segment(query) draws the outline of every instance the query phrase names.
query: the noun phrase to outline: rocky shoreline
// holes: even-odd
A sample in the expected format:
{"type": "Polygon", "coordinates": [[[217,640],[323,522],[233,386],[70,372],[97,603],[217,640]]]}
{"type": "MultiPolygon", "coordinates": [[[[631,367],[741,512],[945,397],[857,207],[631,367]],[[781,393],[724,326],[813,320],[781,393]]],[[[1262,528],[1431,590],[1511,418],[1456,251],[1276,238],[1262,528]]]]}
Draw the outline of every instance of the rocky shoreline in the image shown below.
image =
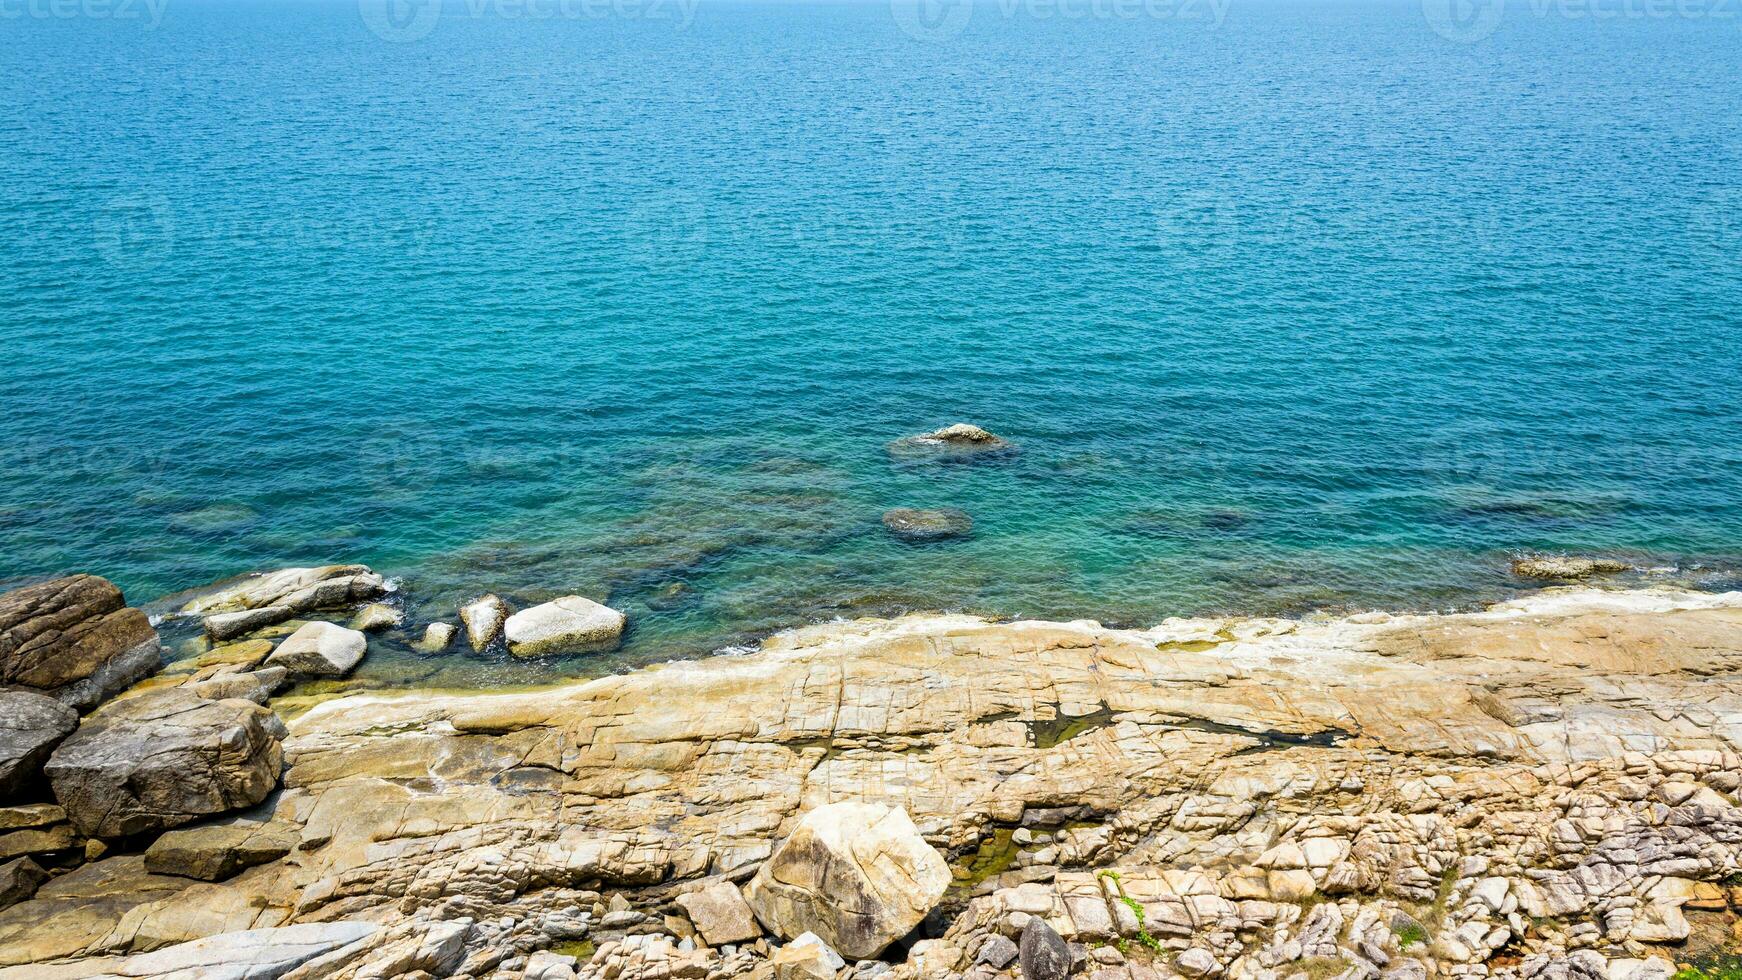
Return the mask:
{"type": "MultiPolygon", "coordinates": [[[[1742,728],[1742,595],[1560,588],[1468,615],[1172,620],[1147,631],[934,614],[821,625],[776,635],[751,654],[672,664],[526,694],[351,694],[288,717],[271,698],[290,674],[349,659],[344,636],[297,622],[313,610],[376,604],[382,583],[359,565],[335,575],[289,569],[263,604],[209,601],[194,610],[210,617],[261,614],[191,663],[140,681],[101,707],[43,711],[44,741],[16,754],[14,790],[0,814],[0,980],[106,977],[443,977],[617,980],[793,980],[1227,977],[1242,980],[1415,980],[1431,976],[1652,980],[1732,946],[1742,905],[1742,728]]],[[[8,625],[81,654],[89,678],[146,642],[122,627],[93,655],[71,614],[53,630],[26,628],[8,625]]],[[[579,640],[622,626],[593,605],[571,604],[579,640]]],[[[85,618],[133,624],[94,579],[85,618]]],[[[547,643],[558,608],[531,618],[525,643],[547,643]]],[[[510,612],[486,604],[477,618],[497,640],[510,612]]],[[[13,677],[6,697],[50,701],[67,683],[26,694],[13,677]]]]}

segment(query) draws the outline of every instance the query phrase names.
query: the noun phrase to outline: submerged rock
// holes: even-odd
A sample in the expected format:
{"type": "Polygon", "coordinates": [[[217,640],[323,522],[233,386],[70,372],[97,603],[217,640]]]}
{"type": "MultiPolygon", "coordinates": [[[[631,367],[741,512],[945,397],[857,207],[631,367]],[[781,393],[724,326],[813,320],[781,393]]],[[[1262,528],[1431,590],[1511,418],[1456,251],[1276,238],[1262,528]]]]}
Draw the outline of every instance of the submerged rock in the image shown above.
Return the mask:
{"type": "Polygon", "coordinates": [[[401,624],[404,617],[403,613],[394,607],[381,603],[371,603],[360,609],[350,624],[351,629],[362,632],[367,632],[395,627],[401,624]]]}
{"type": "Polygon", "coordinates": [[[930,456],[948,459],[966,459],[1006,453],[1016,449],[1013,443],[980,427],[964,423],[958,423],[934,431],[899,439],[889,445],[890,454],[900,457],[930,456]]]}
{"type": "Polygon", "coordinates": [[[37,781],[43,764],[56,746],[77,728],[79,718],[75,710],[47,696],[19,691],[0,691],[0,801],[8,800],[37,781]]]}
{"type": "Polygon", "coordinates": [[[1575,580],[1597,575],[1612,574],[1626,571],[1631,567],[1627,563],[1611,559],[1606,559],[1570,556],[1532,556],[1514,559],[1511,566],[1513,574],[1523,578],[1575,580]]]}
{"type": "Polygon", "coordinates": [[[510,653],[519,657],[533,657],[549,655],[606,651],[617,647],[626,624],[626,618],[623,613],[581,596],[567,596],[515,613],[506,620],[503,630],[510,653]]]}
{"type": "Polygon", "coordinates": [[[162,660],[159,638],[143,611],[126,606],[122,592],[105,578],[77,574],[0,594],[0,685],[29,688],[84,712],[158,669],[162,660]]]}
{"type": "Polygon", "coordinates": [[[971,533],[973,523],[971,517],[961,510],[950,508],[931,510],[899,508],[884,512],[881,521],[891,534],[902,540],[912,542],[925,542],[965,536],[971,533]]]}
{"type": "Polygon", "coordinates": [[[459,611],[459,616],[466,629],[468,640],[474,651],[483,652],[499,636],[510,613],[507,603],[496,594],[488,594],[464,606],[459,611]]]}
{"type": "Polygon", "coordinates": [[[458,630],[453,624],[442,622],[428,624],[421,639],[412,644],[415,650],[425,653],[438,653],[444,651],[451,645],[458,630]]]}
{"type": "Polygon", "coordinates": [[[282,667],[294,677],[345,677],[362,661],[367,649],[367,640],[363,633],[330,623],[317,621],[305,624],[281,643],[265,661],[265,667],[282,667]]]}
{"type": "Polygon", "coordinates": [[[55,750],[44,768],[57,799],[79,831],[92,837],[115,837],[168,829],[197,819],[257,804],[277,785],[283,758],[281,743],[287,732],[277,716],[262,706],[239,698],[211,702],[179,687],[117,702],[91,718],[55,750]]]}
{"type": "Polygon", "coordinates": [[[844,802],[821,806],[807,813],[746,887],[745,897],[760,921],[771,931],[786,938],[812,931],[845,957],[871,959],[916,927],[941,899],[952,877],[942,857],[924,840],[904,809],[876,804],[844,802]]]}

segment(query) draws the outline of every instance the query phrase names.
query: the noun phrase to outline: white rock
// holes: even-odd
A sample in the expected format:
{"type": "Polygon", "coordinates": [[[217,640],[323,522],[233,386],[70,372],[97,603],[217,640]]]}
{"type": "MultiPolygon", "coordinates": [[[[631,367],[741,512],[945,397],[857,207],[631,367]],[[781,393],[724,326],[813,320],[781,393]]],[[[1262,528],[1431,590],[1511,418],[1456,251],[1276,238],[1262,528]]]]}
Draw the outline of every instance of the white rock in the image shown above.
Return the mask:
{"type": "Polygon", "coordinates": [[[581,596],[567,596],[518,612],[506,619],[504,630],[510,652],[518,657],[532,657],[556,654],[595,652],[614,648],[620,640],[627,619],[622,613],[581,596]]]}
{"type": "Polygon", "coordinates": [[[317,621],[305,624],[279,645],[264,663],[263,667],[284,667],[292,676],[313,677],[341,677],[350,673],[363,658],[367,648],[367,640],[361,632],[330,623],[317,621]]]}
{"type": "Polygon", "coordinates": [[[474,650],[482,652],[501,633],[503,626],[509,615],[509,609],[506,602],[494,594],[488,594],[459,609],[459,616],[466,629],[468,639],[474,650]]]}

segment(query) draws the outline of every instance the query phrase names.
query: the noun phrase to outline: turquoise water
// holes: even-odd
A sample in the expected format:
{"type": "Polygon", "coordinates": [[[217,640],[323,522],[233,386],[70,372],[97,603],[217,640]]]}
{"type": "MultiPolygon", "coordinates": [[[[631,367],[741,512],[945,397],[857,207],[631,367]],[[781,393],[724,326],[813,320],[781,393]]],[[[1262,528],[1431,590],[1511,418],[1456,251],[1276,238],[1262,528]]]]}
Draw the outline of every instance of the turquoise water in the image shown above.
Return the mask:
{"type": "MultiPolygon", "coordinates": [[[[381,20],[371,2],[166,2],[156,23],[96,14],[0,19],[8,97],[0,102],[0,406],[0,581],[81,569],[112,576],[137,601],[255,568],[360,560],[399,577],[419,624],[487,588],[524,602],[573,591],[608,600],[632,616],[626,661],[692,654],[814,619],[932,607],[1140,624],[1192,612],[1455,606],[1507,594],[1506,556],[1528,548],[1618,554],[1718,586],[1735,582],[1742,544],[1742,27],[1736,16],[1577,17],[1551,4],[1512,2],[1497,22],[1443,23],[1420,3],[1240,3],[1194,17],[1152,5],[948,5],[710,3],[661,9],[450,3],[435,20],[381,20]],[[978,422],[1021,445],[1014,457],[964,466],[891,458],[888,441],[954,421],[978,422]],[[878,516],[892,506],[961,507],[976,522],[971,539],[917,546],[892,540],[878,516]]],[[[590,672],[600,661],[521,669],[453,654],[423,665],[425,675],[505,683],[541,669],[590,672]]],[[[371,665],[410,662],[389,636],[371,665]]]]}

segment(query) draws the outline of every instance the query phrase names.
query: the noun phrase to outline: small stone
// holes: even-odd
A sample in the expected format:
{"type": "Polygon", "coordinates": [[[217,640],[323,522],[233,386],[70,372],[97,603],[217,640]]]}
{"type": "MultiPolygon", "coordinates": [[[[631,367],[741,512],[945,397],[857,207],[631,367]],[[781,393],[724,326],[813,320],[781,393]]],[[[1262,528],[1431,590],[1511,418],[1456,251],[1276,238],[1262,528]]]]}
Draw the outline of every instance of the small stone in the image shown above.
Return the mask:
{"type": "Polygon", "coordinates": [[[1215,957],[1208,951],[1194,946],[1182,952],[1175,959],[1175,966],[1184,975],[1194,977],[1206,976],[1219,968],[1215,957]]]}
{"type": "Polygon", "coordinates": [[[975,958],[976,963],[988,965],[997,970],[1001,970],[1017,959],[1019,952],[1017,945],[1006,937],[994,934],[981,944],[975,958]]]}
{"type": "Polygon", "coordinates": [[[752,911],[737,886],[728,881],[720,881],[699,890],[678,896],[676,901],[683,909],[704,939],[712,946],[743,942],[757,938],[762,933],[752,911]]]}

